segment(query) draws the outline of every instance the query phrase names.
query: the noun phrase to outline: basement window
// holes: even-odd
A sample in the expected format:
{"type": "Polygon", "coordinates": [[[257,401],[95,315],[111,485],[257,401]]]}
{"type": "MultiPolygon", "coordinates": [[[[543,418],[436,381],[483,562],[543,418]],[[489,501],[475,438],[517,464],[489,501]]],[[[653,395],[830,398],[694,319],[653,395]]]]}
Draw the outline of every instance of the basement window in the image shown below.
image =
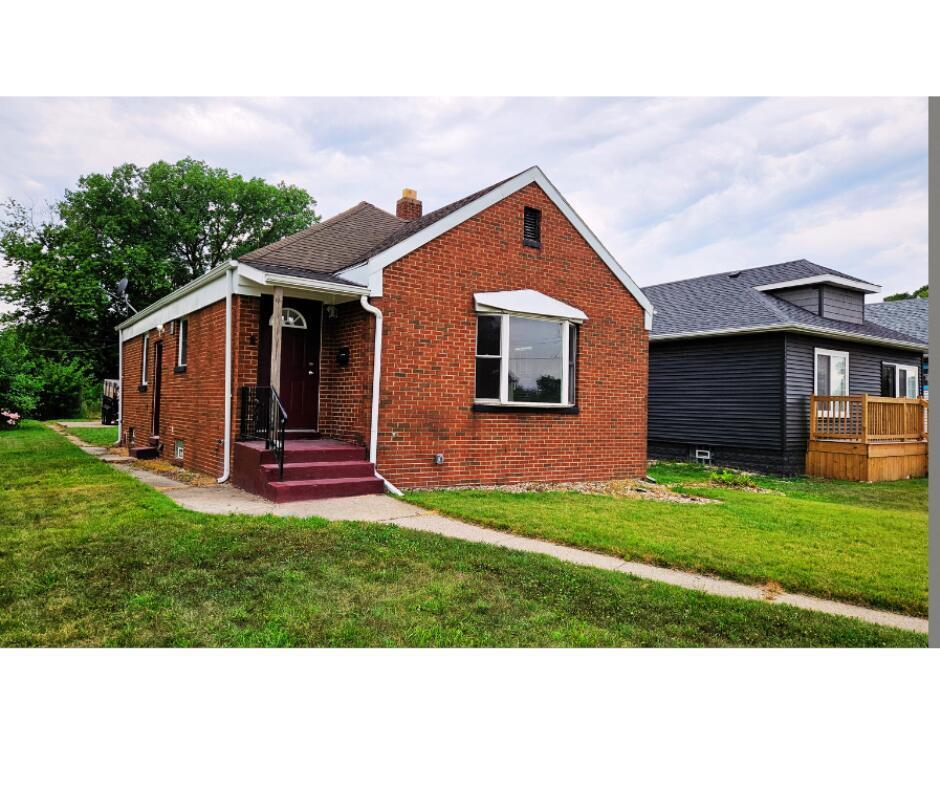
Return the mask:
{"type": "Polygon", "coordinates": [[[185,371],[187,366],[189,333],[188,324],[188,319],[181,319],[178,321],[177,344],[177,362],[174,372],[181,372],[185,371]]]}
{"type": "Polygon", "coordinates": [[[541,211],[534,208],[524,207],[524,245],[535,248],[541,248],[541,211]]]}

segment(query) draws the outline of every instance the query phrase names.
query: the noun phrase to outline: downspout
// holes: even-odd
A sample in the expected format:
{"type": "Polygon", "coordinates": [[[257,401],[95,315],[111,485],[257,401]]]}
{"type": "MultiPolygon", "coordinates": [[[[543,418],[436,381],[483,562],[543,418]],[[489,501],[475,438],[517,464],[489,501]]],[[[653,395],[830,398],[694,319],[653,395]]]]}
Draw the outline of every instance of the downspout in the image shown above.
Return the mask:
{"type": "MultiPolygon", "coordinates": [[[[370,461],[375,467],[377,460],[378,428],[382,349],[383,315],[380,309],[370,303],[368,295],[362,295],[359,302],[363,308],[375,316],[375,335],[374,340],[372,394],[370,428],[370,442],[369,453],[370,461]]],[[[375,473],[378,478],[382,479],[388,491],[395,495],[401,496],[402,492],[381,475],[376,468],[375,473]]]]}
{"type": "Polygon", "coordinates": [[[220,484],[227,482],[230,476],[231,468],[232,387],[232,304],[234,273],[233,267],[229,267],[226,273],[227,284],[226,288],[225,325],[225,369],[224,373],[225,383],[224,415],[223,462],[223,474],[216,480],[220,484]]]}
{"type": "Polygon", "coordinates": [[[113,445],[116,447],[121,445],[123,441],[123,396],[124,392],[123,387],[123,329],[118,329],[119,343],[119,359],[118,416],[117,422],[118,428],[118,439],[113,445]]]}

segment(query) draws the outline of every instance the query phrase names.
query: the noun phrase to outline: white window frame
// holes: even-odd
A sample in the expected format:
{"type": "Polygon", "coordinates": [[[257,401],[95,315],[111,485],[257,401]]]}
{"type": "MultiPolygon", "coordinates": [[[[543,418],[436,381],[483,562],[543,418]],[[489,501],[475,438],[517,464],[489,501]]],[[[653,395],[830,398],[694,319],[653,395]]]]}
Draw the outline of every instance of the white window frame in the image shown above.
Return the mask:
{"type": "MultiPolygon", "coordinates": [[[[290,307],[282,307],[282,313],[281,326],[284,328],[307,329],[307,323],[303,314],[297,309],[290,307]],[[289,313],[293,313],[299,318],[299,322],[287,323],[283,318],[289,313]]],[[[269,321],[269,325],[274,326],[274,316],[273,313],[269,321]]]]}
{"type": "MultiPolygon", "coordinates": [[[[813,382],[813,393],[820,396],[846,396],[850,395],[850,360],[848,351],[840,351],[821,348],[815,348],[814,353],[813,382]],[[834,395],[829,392],[821,392],[817,391],[818,379],[818,356],[825,355],[832,357],[843,358],[845,361],[845,371],[846,391],[845,395],[834,395]]],[[[832,379],[830,373],[830,387],[832,379]]]]}
{"type": "MultiPolygon", "coordinates": [[[[476,317],[500,317],[500,399],[473,398],[476,404],[487,405],[495,405],[524,408],[570,408],[575,404],[569,401],[570,394],[569,377],[570,329],[574,321],[544,316],[511,312],[477,312],[476,317]],[[512,317],[553,323],[562,326],[562,355],[561,359],[562,369],[561,389],[564,400],[558,403],[544,402],[522,402],[509,400],[509,353],[510,349],[509,330],[510,321],[512,317]]],[[[478,347],[479,320],[476,318],[476,332],[474,350],[478,347]]],[[[495,358],[497,357],[475,354],[474,358],[482,357],[495,358]]]]}
{"type": "Polygon", "coordinates": [[[188,364],[183,361],[184,338],[188,352],[189,333],[188,318],[185,317],[178,320],[177,343],[176,364],[177,368],[185,368],[188,364]],[[184,323],[186,324],[184,329],[184,323]]]}
{"type": "Polygon", "coordinates": [[[182,461],[184,458],[184,452],[185,452],[183,440],[177,439],[174,444],[174,459],[182,461]]]}
{"type": "Polygon", "coordinates": [[[895,364],[895,376],[896,396],[906,398],[907,394],[906,390],[901,394],[900,377],[900,372],[903,368],[909,377],[912,374],[916,382],[916,389],[917,393],[914,398],[919,398],[920,388],[920,371],[918,366],[913,365],[895,364]]]}
{"type": "Polygon", "coordinates": [[[149,334],[143,334],[142,351],[141,378],[141,386],[148,386],[148,369],[149,365],[148,361],[149,349],[149,334]]]}

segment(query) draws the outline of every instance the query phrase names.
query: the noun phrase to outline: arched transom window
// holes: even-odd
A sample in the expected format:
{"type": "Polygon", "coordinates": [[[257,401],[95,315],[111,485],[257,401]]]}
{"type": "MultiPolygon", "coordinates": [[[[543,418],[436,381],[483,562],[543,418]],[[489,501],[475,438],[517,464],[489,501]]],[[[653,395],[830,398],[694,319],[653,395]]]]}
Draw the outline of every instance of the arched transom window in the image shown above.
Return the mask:
{"type": "MultiPolygon", "coordinates": [[[[285,328],[290,328],[307,329],[307,324],[305,318],[299,311],[293,308],[286,307],[282,309],[282,318],[281,325],[285,328]]],[[[273,314],[268,324],[273,325],[273,314]]]]}

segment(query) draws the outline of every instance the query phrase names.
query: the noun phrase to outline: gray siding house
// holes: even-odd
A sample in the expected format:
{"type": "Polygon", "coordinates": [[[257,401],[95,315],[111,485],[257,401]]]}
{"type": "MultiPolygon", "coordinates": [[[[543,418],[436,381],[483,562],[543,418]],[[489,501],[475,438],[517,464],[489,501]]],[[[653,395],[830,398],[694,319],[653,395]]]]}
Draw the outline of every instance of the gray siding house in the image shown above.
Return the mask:
{"type": "Polygon", "coordinates": [[[650,458],[686,460],[707,459],[713,463],[788,474],[803,472],[809,435],[810,395],[846,395],[921,396],[921,361],[928,348],[925,340],[870,321],[864,297],[880,290],[879,286],[803,259],[780,264],[689,279],[643,288],[656,309],[650,341],[648,441],[650,458]]]}

